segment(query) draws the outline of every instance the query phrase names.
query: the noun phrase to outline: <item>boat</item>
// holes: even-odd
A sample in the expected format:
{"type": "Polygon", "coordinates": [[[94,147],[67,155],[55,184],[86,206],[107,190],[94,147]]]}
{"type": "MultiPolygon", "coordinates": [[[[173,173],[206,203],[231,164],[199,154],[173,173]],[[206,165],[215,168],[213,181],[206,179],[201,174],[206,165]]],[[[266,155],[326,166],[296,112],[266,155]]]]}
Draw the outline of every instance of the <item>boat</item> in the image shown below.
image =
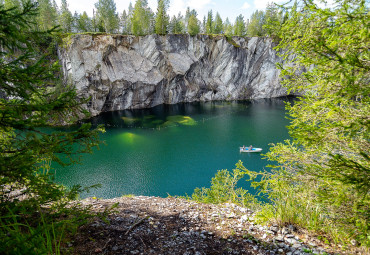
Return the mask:
{"type": "Polygon", "coordinates": [[[246,152],[250,153],[257,152],[261,152],[262,150],[262,148],[257,148],[253,147],[250,151],[249,147],[244,147],[246,148],[240,147],[240,152],[246,152]]]}

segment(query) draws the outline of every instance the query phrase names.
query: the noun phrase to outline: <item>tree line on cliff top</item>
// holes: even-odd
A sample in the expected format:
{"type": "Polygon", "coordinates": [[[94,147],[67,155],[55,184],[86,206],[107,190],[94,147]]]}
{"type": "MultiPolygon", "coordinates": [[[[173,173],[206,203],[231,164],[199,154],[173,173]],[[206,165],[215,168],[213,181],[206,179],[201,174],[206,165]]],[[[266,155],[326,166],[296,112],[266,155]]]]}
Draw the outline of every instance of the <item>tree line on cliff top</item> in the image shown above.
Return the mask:
{"type": "MultiPolygon", "coordinates": [[[[234,23],[227,18],[223,21],[219,13],[214,14],[212,10],[209,10],[207,15],[202,18],[200,18],[195,10],[188,7],[184,16],[180,13],[171,17],[168,14],[168,9],[170,4],[170,0],[158,0],[158,6],[155,12],[148,5],[147,0],[136,0],[133,6],[130,1],[127,13],[124,9],[122,13],[117,12],[116,5],[114,0],[99,0],[95,3],[95,7],[93,17],[89,17],[86,12],[72,14],[68,7],[68,0],[62,0],[59,7],[54,0],[38,0],[39,13],[35,18],[37,22],[37,29],[44,31],[58,25],[63,32],[70,33],[97,32],[139,35],[146,35],[155,33],[160,35],[171,34],[186,34],[195,35],[199,33],[208,34],[224,34],[230,36],[263,36],[269,33],[263,26],[269,19],[278,20],[282,22],[284,18],[284,13],[272,4],[268,4],[265,11],[256,10],[247,21],[241,14],[235,19],[234,23]]],[[[12,7],[22,8],[22,1],[18,0],[1,0],[0,3],[3,3],[7,8],[12,7]]]]}

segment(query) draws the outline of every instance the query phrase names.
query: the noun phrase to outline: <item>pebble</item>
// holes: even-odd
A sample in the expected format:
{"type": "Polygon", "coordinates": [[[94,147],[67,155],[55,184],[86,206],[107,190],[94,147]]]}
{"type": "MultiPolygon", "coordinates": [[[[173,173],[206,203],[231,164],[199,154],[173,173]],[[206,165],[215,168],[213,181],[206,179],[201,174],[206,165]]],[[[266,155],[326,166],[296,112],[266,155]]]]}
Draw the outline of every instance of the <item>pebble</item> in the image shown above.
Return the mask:
{"type": "Polygon", "coordinates": [[[284,237],[280,235],[279,235],[274,238],[274,239],[279,242],[284,242],[284,237]]]}
{"type": "Polygon", "coordinates": [[[248,216],[246,215],[244,215],[240,218],[242,222],[248,221],[248,216]]]}

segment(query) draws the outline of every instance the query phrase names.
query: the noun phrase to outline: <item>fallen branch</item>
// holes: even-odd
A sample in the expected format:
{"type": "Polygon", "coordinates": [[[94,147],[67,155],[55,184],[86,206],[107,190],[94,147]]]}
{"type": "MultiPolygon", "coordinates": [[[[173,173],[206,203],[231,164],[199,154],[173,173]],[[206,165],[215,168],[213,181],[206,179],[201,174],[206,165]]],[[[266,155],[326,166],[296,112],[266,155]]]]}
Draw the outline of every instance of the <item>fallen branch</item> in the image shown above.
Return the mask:
{"type": "Polygon", "coordinates": [[[126,235],[131,231],[145,220],[149,218],[149,216],[147,216],[143,218],[139,220],[139,221],[135,223],[126,231],[125,235],[126,235]]]}

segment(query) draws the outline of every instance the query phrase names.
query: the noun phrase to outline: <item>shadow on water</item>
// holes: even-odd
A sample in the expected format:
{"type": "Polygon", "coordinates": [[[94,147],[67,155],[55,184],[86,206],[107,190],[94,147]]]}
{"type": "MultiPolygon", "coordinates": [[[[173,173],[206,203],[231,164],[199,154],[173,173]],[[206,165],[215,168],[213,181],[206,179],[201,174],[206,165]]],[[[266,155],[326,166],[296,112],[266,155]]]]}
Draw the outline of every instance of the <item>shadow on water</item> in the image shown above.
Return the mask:
{"type": "Polygon", "coordinates": [[[262,170],[267,164],[260,153],[239,153],[239,146],[247,146],[251,145],[263,148],[264,153],[268,151],[269,144],[283,141],[288,138],[288,133],[285,127],[288,123],[285,114],[284,102],[291,99],[283,98],[234,102],[208,102],[184,103],[173,105],[161,105],[149,109],[106,112],[89,120],[94,125],[105,124],[107,132],[101,135],[101,139],[107,143],[92,154],[84,155],[82,165],[76,165],[63,168],[55,164],[53,166],[56,171],[56,181],[68,186],[79,184],[85,186],[101,183],[103,188],[93,191],[89,194],[82,194],[82,197],[93,196],[108,198],[120,196],[126,194],[161,196],[191,194],[195,187],[209,187],[211,178],[215,175],[216,171],[222,169],[234,169],[236,161],[241,160],[248,169],[258,171],[262,170]]]}

